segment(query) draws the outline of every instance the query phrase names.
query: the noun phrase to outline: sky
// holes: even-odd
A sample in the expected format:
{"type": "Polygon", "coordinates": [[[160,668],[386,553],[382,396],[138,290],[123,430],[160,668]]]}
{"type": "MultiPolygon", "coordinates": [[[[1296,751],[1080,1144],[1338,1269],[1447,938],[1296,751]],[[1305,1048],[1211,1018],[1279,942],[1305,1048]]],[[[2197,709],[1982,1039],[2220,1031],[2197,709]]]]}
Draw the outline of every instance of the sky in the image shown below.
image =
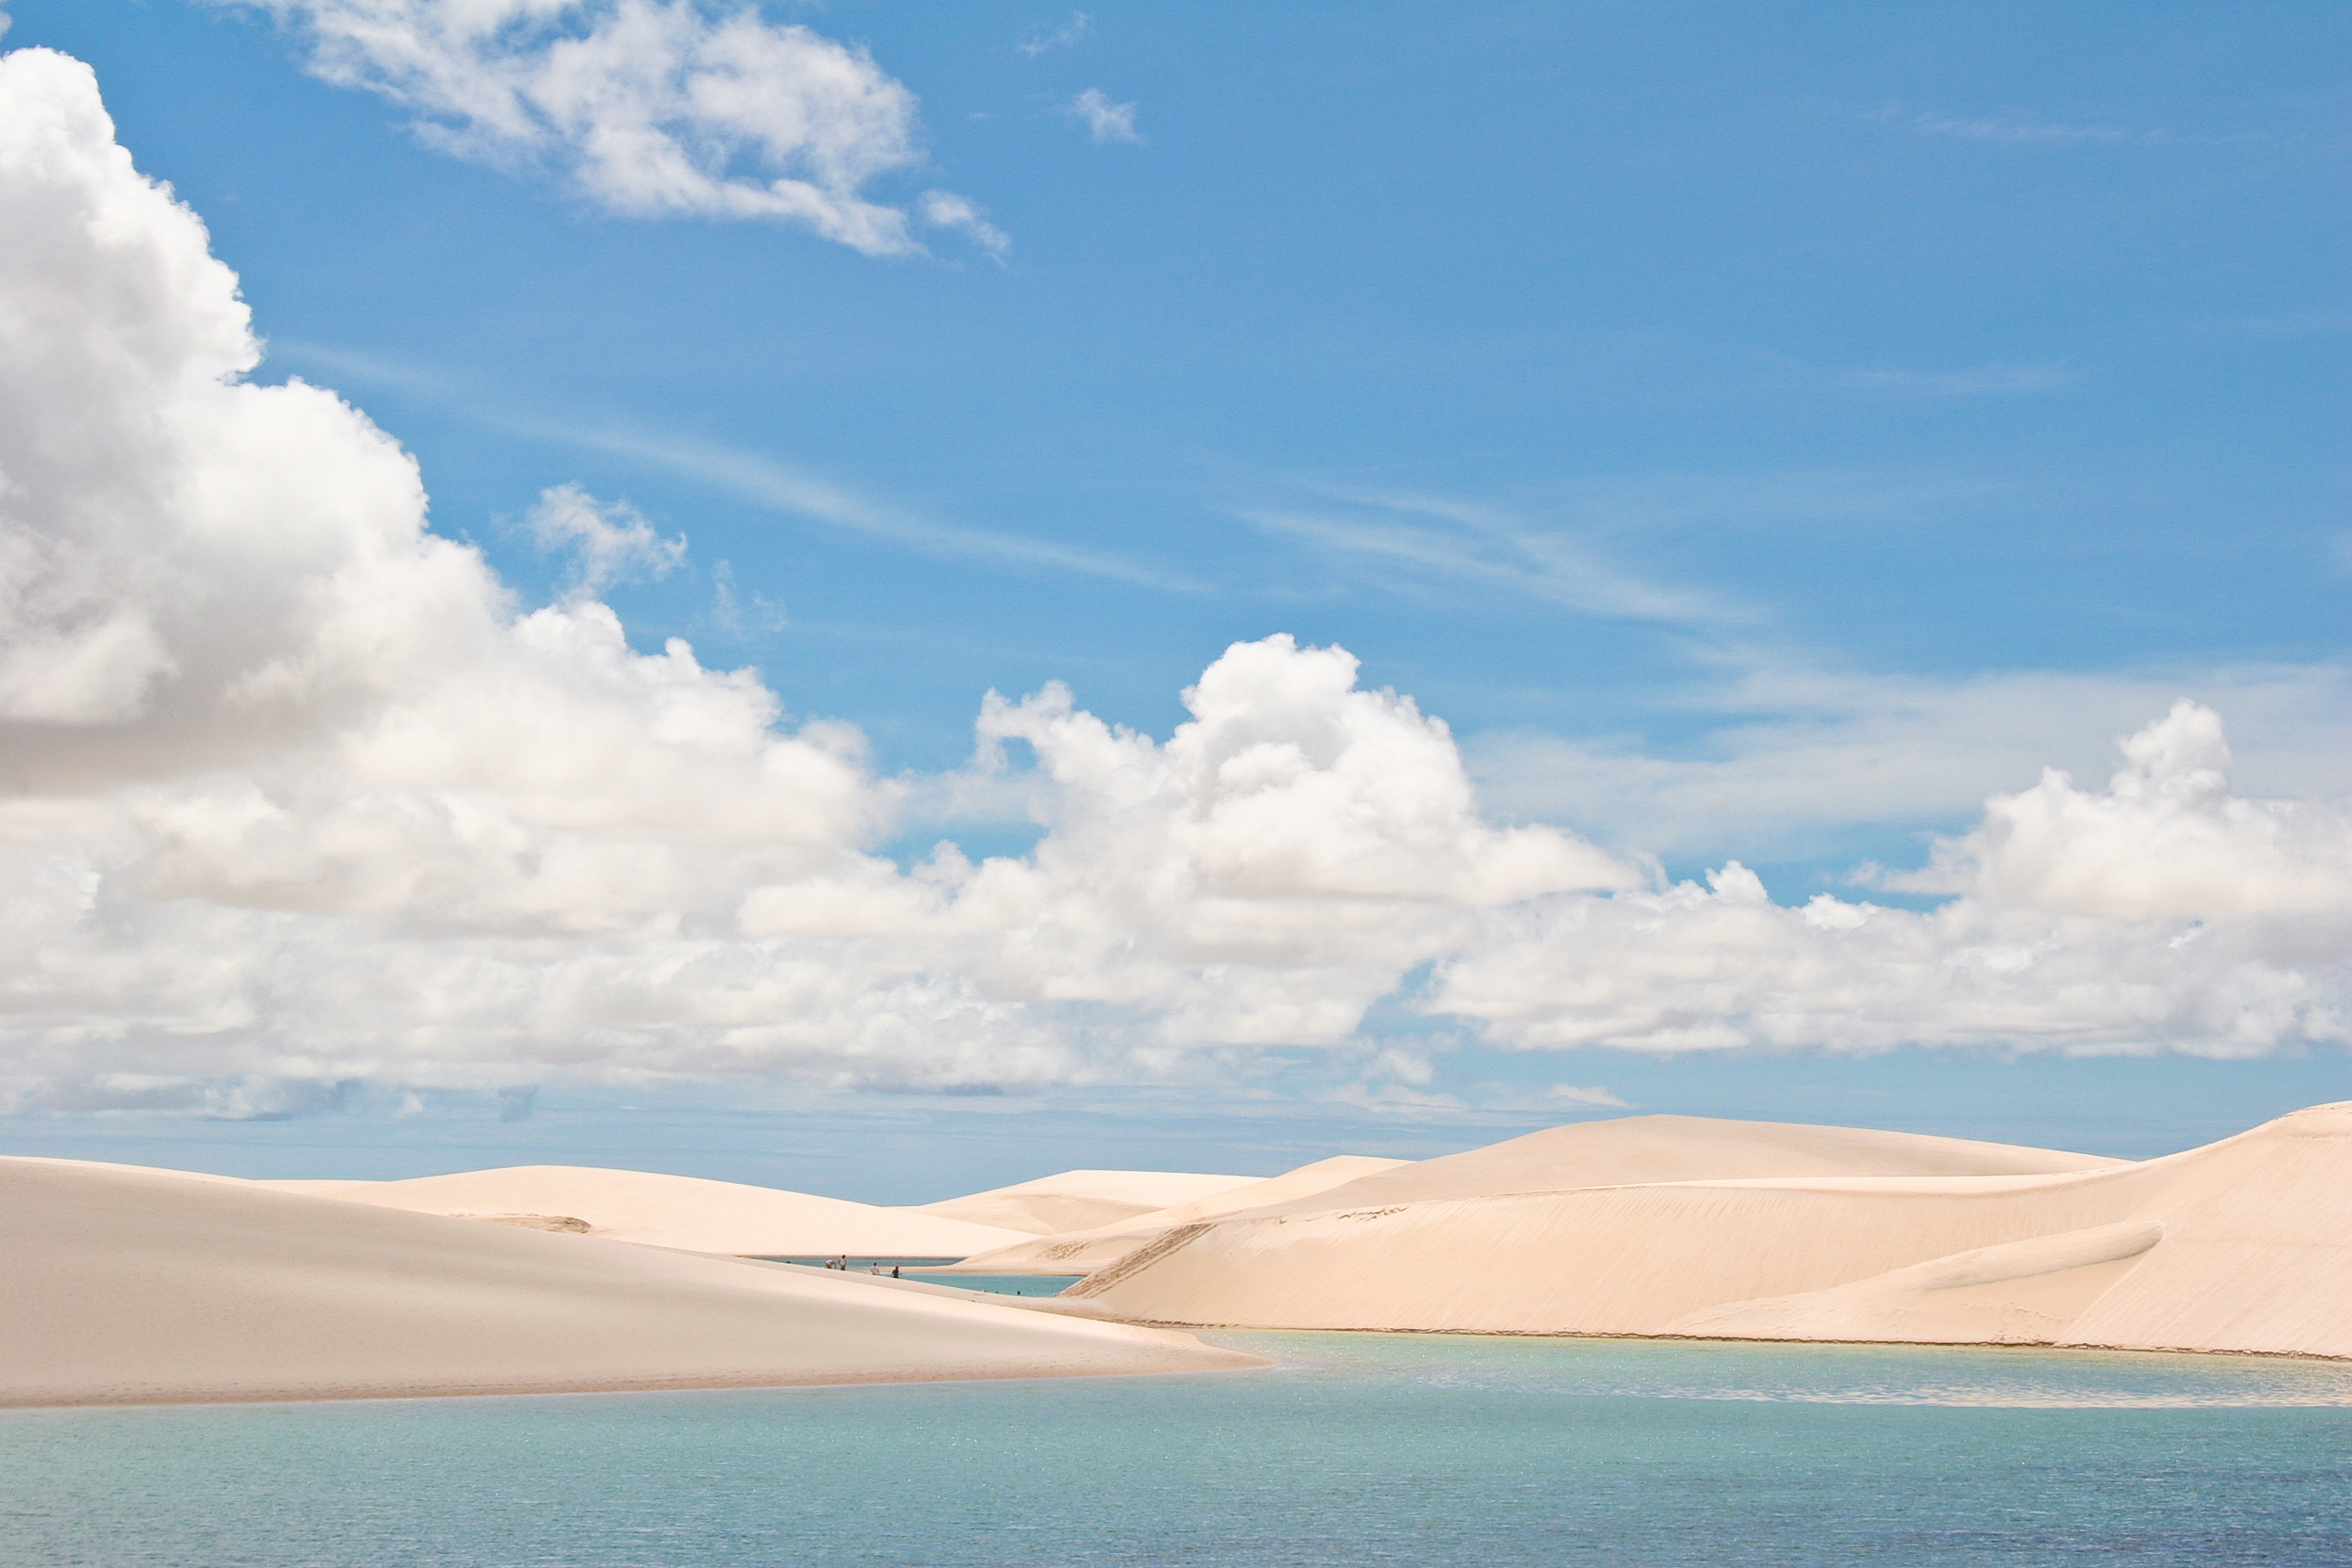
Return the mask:
{"type": "Polygon", "coordinates": [[[1867,1124],[2146,1156],[2352,1092],[2352,698],[2343,492],[2345,13],[2300,5],[747,6],[661,0],[10,0],[0,66],[0,1149],[273,1176],[393,1176],[525,1162],[631,1164],[907,1203],[1084,1164],[1269,1173],[1339,1151],[1422,1157],[1588,1116],[1669,1112],[1867,1124]]]}

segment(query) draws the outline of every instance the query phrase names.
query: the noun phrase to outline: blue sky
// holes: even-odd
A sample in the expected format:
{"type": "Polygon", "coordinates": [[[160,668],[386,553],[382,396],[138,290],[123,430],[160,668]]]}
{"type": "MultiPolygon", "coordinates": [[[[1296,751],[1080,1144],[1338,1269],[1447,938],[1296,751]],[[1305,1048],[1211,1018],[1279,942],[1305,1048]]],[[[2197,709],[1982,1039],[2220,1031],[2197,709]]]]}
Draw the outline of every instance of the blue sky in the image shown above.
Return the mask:
{"type": "MultiPolygon", "coordinates": [[[[1010,238],[999,259],[967,231],[926,232],[927,256],[873,257],[782,222],[617,216],[548,170],[450,157],[396,103],[305,73],[305,35],[254,10],[158,0],[13,0],[7,47],[53,47],[92,64],[125,146],[204,218],[271,346],[257,377],[336,388],[418,457],[438,534],[474,542],[526,606],[561,598],[568,567],[525,524],[544,490],[568,482],[689,542],[676,569],[606,591],[640,652],[684,637],[711,667],[755,666],[788,714],[857,725],[880,777],[936,778],[965,763],[981,697],[1068,682],[1083,710],[1162,737],[1186,716],[1177,696],[1230,644],[1281,632],[1356,654],[1364,687],[1395,687],[1449,724],[1496,820],[1552,823],[1688,879],[1739,857],[1785,906],[1851,889],[1856,865],[1908,869],[2048,764],[2103,780],[2121,737],[2192,696],[2226,723],[2241,795],[2323,800],[2345,795],[2345,599],[2352,551],[2342,512],[2344,13],[2310,6],[1088,6],[768,5],[764,15],[857,46],[919,99],[924,161],[867,187],[887,204],[952,190],[1010,238]],[[1089,125],[1083,92],[1132,118],[1089,125]]],[[[2352,1088],[2338,1045],[2305,1042],[2224,1065],[2152,1055],[2090,1067],[1981,1045],[1828,1062],[1799,1051],[1530,1056],[1391,1007],[1357,1034],[1443,1035],[1427,1094],[1564,1077],[1640,1106],[2075,1141],[2146,1153],[2352,1088]]],[[[1309,1052],[1264,1078],[1274,1111],[1204,1091],[1185,1111],[1194,1164],[1247,1169],[1347,1149],[1428,1153],[1542,1124],[1535,1110],[1336,1110],[1288,1083],[1323,1072],[1309,1052]]],[[[505,1146],[626,1163],[650,1113],[556,1079],[520,1124],[472,1109],[344,1115],[373,1175],[476,1133],[460,1164],[505,1146]]],[[[1024,1176],[1040,1135],[943,1100],[785,1096],[714,1174],[817,1178],[774,1162],[811,1119],[878,1117],[972,1144],[955,1177],[1024,1176]]],[[[273,1123],[149,1121],[20,1120],[24,1148],[201,1147],[216,1165],[272,1161],[273,1123]]],[[[950,804],[919,787],[879,847],[910,866],[945,836],[978,856],[1025,852],[1042,831],[1008,795],[950,804]]],[[[1036,1114],[1071,1149],[1130,1143],[1163,1113],[1039,1089],[1036,1114]]],[[[1881,885],[1878,902],[1927,910],[1942,895],[1881,885]]]]}

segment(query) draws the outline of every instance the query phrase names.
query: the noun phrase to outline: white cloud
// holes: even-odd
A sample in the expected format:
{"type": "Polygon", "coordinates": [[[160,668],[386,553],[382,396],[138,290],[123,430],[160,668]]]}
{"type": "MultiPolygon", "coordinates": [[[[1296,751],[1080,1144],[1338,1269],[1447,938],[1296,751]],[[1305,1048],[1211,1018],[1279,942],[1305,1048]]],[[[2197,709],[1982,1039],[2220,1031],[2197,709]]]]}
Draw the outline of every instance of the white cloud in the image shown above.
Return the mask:
{"type": "Polygon", "coordinates": [[[1057,29],[1050,31],[1040,28],[1016,46],[1022,53],[1034,57],[1059,48],[1072,47],[1091,34],[1093,28],[1093,18],[1083,11],[1072,11],[1067,22],[1057,29]]]}
{"type": "Polygon", "coordinates": [[[1885,879],[1890,886],[1967,895],[1994,907],[2027,908],[2121,921],[2182,920],[2200,922],[2305,917],[2325,920],[2352,916],[2352,817],[2304,804],[2238,799],[2228,792],[2229,752],[2218,713],[2184,698],[2164,718],[2121,741],[2126,762],[2102,794],[2080,790],[2062,770],[2047,770],[2035,789],[1989,800],[1981,823],[1964,837],[1941,843],[1929,870],[1885,879]]]}
{"type": "Polygon", "coordinates": [[[2352,814],[2341,807],[2238,799],[2227,792],[2218,717],[2186,702],[2123,743],[2127,762],[2105,791],[2083,791],[2056,773],[2025,794],[1993,798],[1978,829],[1941,847],[1932,872],[1910,881],[1960,895],[1925,914],[1818,896],[1795,910],[1773,903],[1756,875],[1734,860],[1698,884],[1601,898],[1552,899],[1498,914],[1492,939],[1443,967],[1429,1009],[1482,1020],[1498,1042],[1532,1047],[1601,1044],[1669,1052],[1750,1046],[1867,1051],[1904,1044],[2001,1044],[2089,1052],[2179,1051],[2230,1057],[2352,1038],[2342,954],[2352,950],[2352,814]]]}
{"type": "Polygon", "coordinates": [[[1135,121],[1137,105],[1133,102],[1122,104],[1113,102],[1098,88],[1089,87],[1079,94],[1069,106],[1068,112],[1085,121],[1093,140],[1099,144],[1117,142],[1141,144],[1145,140],[1136,129],[1135,121]]]}
{"type": "Polygon", "coordinates": [[[562,485],[544,491],[527,521],[542,549],[572,551],[575,558],[572,590],[575,598],[592,599],[604,590],[642,571],[657,578],[666,576],[684,555],[688,543],[684,536],[665,540],[635,508],[625,502],[601,503],[576,485],[562,485]]]}
{"type": "MultiPolygon", "coordinates": [[[[415,462],[353,407],[303,381],[258,387],[246,312],[196,218],[135,172],[79,62],[34,49],[0,57],[0,1087],[31,1105],[278,1115],[332,1103],[346,1082],[477,1090],[567,1076],[633,1082],[755,1074],[826,1086],[925,1089],[1235,1076],[1270,1049],[1327,1046],[1362,1058],[1365,1009],[1434,965],[1425,1002],[1508,1043],[1867,1049],[1907,1041],[2250,1054],[2343,1037],[2348,865],[2341,814],[2231,797],[2210,716],[2186,708],[2133,741],[2126,771],[2103,793],[2054,779],[1993,804],[1931,868],[1953,901],[1926,916],[1826,898],[1784,910],[1734,863],[1700,886],[1658,887],[1647,862],[1548,826],[1500,827],[1484,814],[1450,732],[1401,694],[1359,689],[1351,656],[1276,637],[1229,647],[1184,697],[1191,717],[1163,740],[1104,724],[1059,688],[984,703],[969,777],[904,783],[875,778],[853,729],[783,718],[755,672],[708,670],[683,642],[640,655],[587,583],[678,551],[635,514],[559,487],[541,525],[583,551],[581,591],[538,610],[517,605],[474,551],[430,533],[415,462]],[[909,872],[870,852],[916,797],[969,789],[1025,802],[1043,833],[1031,854],[973,862],[949,844],[909,872]]],[[[1380,1051],[1361,1092],[1385,1105],[1434,1107],[1423,1043],[1380,1051]]]]}
{"type": "Polygon", "coordinates": [[[1471,737],[1466,744],[1483,798],[1509,818],[1563,820],[1606,843],[1635,844],[1661,854],[1789,860],[1833,853],[1855,833],[1945,827],[1973,817],[1988,796],[2031,778],[2046,764],[2092,771],[2109,754],[2107,742],[2185,694],[2226,711],[2239,741],[2239,773],[2258,791],[2277,794],[2327,794],[2343,789],[2343,756],[2352,753],[2352,671],[2332,665],[2065,673],[2028,671],[1935,678],[1823,670],[1796,663],[1761,662],[1684,697],[1683,708],[1707,724],[1680,755],[1660,755],[1628,739],[1505,732],[1471,737]]]}
{"type": "Polygon", "coordinates": [[[942,190],[926,191],[918,201],[917,210],[924,222],[931,226],[963,233],[983,247],[992,259],[1002,261],[1010,249],[1010,237],[987,219],[983,209],[968,198],[942,190]]]}
{"type": "MultiPolygon", "coordinates": [[[[1277,639],[1229,652],[1190,696],[1197,718],[1163,743],[1106,727],[1057,692],[988,706],[984,742],[1034,751],[1052,828],[1036,856],[972,865],[950,848],[910,876],[869,855],[902,791],[870,776],[855,732],[818,724],[780,731],[775,698],[751,672],[706,670],[683,643],[637,655],[612,612],[583,591],[541,610],[519,609],[473,551],[428,533],[415,464],[361,414],[317,387],[243,382],[258,353],[231,273],[207,255],[202,225],[121,157],[86,67],[30,50],[0,60],[0,205],[13,232],[45,236],[0,254],[7,352],[0,369],[1,538],[60,586],[18,598],[4,631],[14,680],[47,706],[12,721],[0,847],[11,890],[7,1004],[20,1079],[155,1083],[225,1076],[506,1084],[561,1070],[610,1075],[757,1071],[898,1087],[1170,1071],[1189,1050],[1343,1039],[1407,969],[1441,955],[1467,912],[1534,892],[1639,881],[1639,870],[1551,829],[1498,830],[1482,822],[1449,734],[1400,697],[1354,690],[1352,658],[1277,639]],[[123,626],[140,630],[136,659],[114,651],[123,626]]],[[[582,587],[678,551],[636,515],[559,487],[536,525],[583,551],[582,587]]]]}
{"type": "MultiPolygon", "coordinates": [[[[751,5],[713,11],[693,0],[206,0],[217,5],[256,5],[307,33],[313,73],[339,85],[369,90],[418,112],[418,134],[446,153],[502,168],[546,170],[605,210],[634,217],[692,216],[782,220],[874,256],[919,253],[905,210],[867,198],[870,181],[921,163],[916,97],[863,52],[795,25],[768,24],[751,5]]],[[[927,223],[963,230],[995,254],[1005,240],[963,199],[934,192],[917,208],[927,223]]]]}

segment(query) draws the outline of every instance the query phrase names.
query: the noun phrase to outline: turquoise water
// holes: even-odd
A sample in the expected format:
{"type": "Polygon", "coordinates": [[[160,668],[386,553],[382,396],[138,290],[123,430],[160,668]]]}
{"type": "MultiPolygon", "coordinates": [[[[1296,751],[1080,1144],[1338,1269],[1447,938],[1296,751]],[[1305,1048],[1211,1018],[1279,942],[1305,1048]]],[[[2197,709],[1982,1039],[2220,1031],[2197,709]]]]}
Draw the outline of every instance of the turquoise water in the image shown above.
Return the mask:
{"type": "Polygon", "coordinates": [[[994,1275],[947,1273],[910,1273],[905,1278],[921,1280],[925,1282],[995,1293],[1036,1296],[1055,1296],[1083,1276],[994,1275]]]}
{"type": "MultiPolygon", "coordinates": [[[[928,1256],[919,1256],[871,1255],[845,1255],[849,1271],[865,1272],[877,1265],[885,1271],[895,1266],[909,1269],[950,1264],[962,1260],[956,1258],[928,1256]]],[[[759,1261],[790,1263],[812,1267],[822,1267],[843,1259],[844,1255],[747,1255],[759,1261]]]]}
{"type": "Polygon", "coordinates": [[[0,1416],[0,1564],[273,1568],[704,1568],[712,1564],[1017,1564],[1028,1568],[1368,1564],[1807,1565],[2324,1564],[2352,1561],[2352,1366],[2266,1361],[1854,1347],[1800,1347],[1255,1333],[1214,1336],[1283,1358],[1275,1369],[1237,1375],[879,1388],[24,1413],[0,1416]]]}

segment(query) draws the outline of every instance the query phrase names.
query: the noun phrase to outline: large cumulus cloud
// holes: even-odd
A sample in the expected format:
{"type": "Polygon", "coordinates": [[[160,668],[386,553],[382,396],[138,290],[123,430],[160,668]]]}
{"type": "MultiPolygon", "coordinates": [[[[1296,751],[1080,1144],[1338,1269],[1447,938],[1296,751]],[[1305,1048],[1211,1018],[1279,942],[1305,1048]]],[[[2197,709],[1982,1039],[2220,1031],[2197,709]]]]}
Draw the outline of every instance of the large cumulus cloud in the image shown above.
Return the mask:
{"type": "Polygon", "coordinates": [[[622,1078],[762,1073],[838,1084],[935,1088],[1197,1075],[1269,1048],[1351,1044],[1371,1004],[1434,965],[1423,1002],[1508,1043],[1868,1048],[1912,1041],[2243,1053],[2340,1037],[2352,837],[2339,813],[2230,796],[2217,721],[2186,707],[2131,742],[2126,770],[2104,791],[2054,777],[2005,799],[1918,875],[1949,900],[1926,915],[1826,898],[1787,910],[1734,863],[1700,885],[1660,886],[1651,867],[1549,826],[1502,828],[1482,814],[1450,732],[1402,695],[1360,689],[1350,656],[1275,637],[1229,648],[1185,696],[1191,717],[1163,740],[1104,724],[1060,688],[982,706],[974,776],[1018,770],[1045,832],[1031,854],[974,861],[948,844],[908,870],[877,854],[910,783],[876,777],[853,728],[788,720],[755,671],[708,670],[684,643],[640,654],[595,590],[631,566],[661,570],[679,551],[622,506],[554,486],[538,524],[581,552],[573,591],[551,606],[519,605],[472,550],[429,531],[420,476],[397,444],[326,390],[244,380],[259,357],[246,309],[195,217],[136,171],[78,62],[33,49],[0,60],[0,1019],[8,1091],[23,1104],[285,1108],[340,1080],[478,1088],[565,1074],[622,1078]]]}

